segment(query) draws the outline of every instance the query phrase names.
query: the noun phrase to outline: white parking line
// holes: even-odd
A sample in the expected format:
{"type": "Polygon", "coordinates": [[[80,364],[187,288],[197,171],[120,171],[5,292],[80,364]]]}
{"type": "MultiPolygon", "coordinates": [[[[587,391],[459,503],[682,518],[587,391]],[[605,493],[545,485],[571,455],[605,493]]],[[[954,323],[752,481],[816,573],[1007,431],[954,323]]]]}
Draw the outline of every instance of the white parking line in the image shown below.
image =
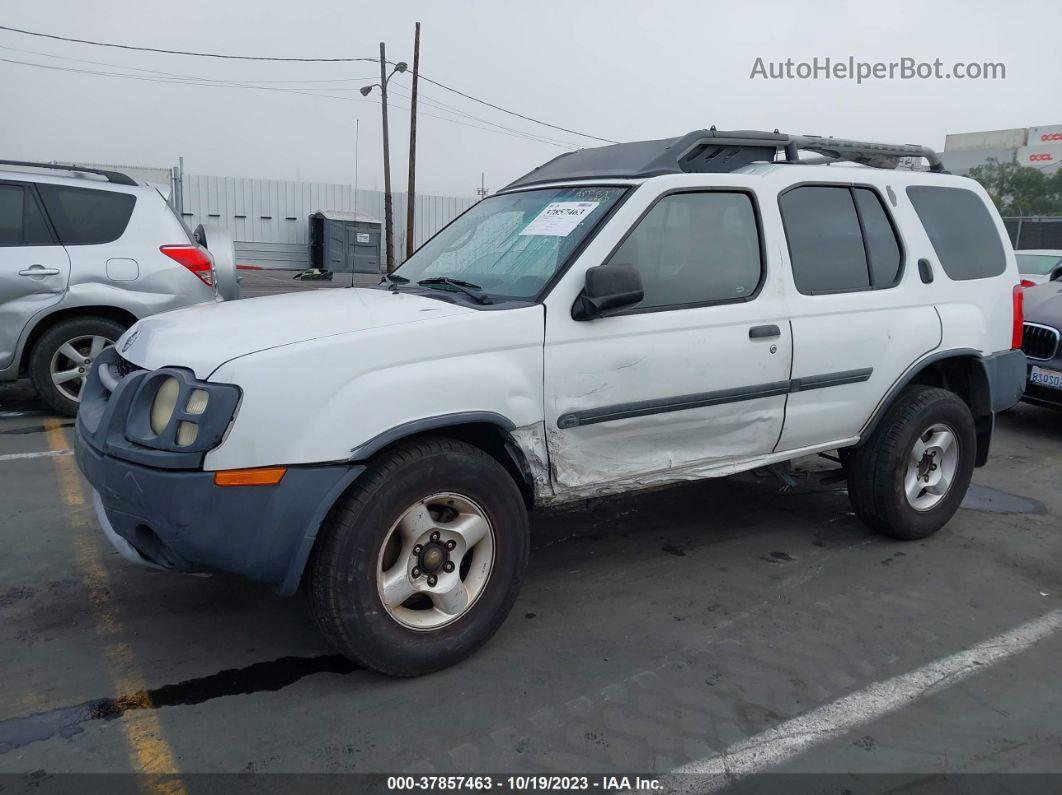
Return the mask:
{"type": "Polygon", "coordinates": [[[979,671],[983,671],[1024,650],[1062,628],[1062,610],[1056,610],[1037,619],[981,643],[969,649],[930,663],[915,670],[872,685],[733,745],[721,754],[686,764],[671,772],[677,777],[667,781],[670,790],[677,792],[707,792],[722,789],[738,778],[761,772],[778,765],[818,745],[838,737],[858,726],[869,722],[907,706],[921,698],[951,686],[979,671]]]}
{"type": "Polygon", "coordinates": [[[12,460],[29,459],[74,455],[74,449],[59,449],[37,452],[9,454],[0,455],[0,462],[12,460]]]}

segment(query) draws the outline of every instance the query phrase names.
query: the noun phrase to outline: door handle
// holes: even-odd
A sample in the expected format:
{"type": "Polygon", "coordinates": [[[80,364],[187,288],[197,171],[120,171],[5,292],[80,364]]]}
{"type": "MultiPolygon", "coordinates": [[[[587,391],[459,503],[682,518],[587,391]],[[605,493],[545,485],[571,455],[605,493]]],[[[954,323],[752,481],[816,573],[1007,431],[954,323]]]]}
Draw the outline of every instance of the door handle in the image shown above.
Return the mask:
{"type": "Polygon", "coordinates": [[[923,258],[918,260],[918,265],[921,281],[927,285],[934,281],[934,275],[932,267],[928,259],[923,258]]]}
{"type": "Polygon", "coordinates": [[[771,324],[752,327],[749,331],[749,338],[753,340],[758,339],[763,339],[776,338],[781,336],[780,328],[776,325],[771,324]]]}
{"type": "Polygon", "coordinates": [[[58,275],[62,272],[56,268],[45,268],[39,265],[34,265],[29,268],[21,270],[17,274],[21,276],[36,277],[51,276],[58,275]]]}

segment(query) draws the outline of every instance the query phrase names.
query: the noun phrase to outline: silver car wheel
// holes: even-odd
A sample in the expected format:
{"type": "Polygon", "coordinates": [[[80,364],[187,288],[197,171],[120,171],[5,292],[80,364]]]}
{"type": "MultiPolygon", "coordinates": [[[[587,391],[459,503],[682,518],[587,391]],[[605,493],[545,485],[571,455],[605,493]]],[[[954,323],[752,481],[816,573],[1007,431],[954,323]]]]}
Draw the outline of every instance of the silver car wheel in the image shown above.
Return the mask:
{"type": "Polygon", "coordinates": [[[400,624],[410,629],[425,631],[437,630],[457,620],[471,609],[487,585],[494,565],[494,531],[484,509],[467,497],[453,493],[439,493],[419,501],[405,510],[388,532],[381,547],[376,569],[379,596],[389,615],[400,624]]]}
{"type": "Polygon", "coordinates": [[[80,392],[93,361],[105,347],[112,345],[114,341],[106,337],[97,335],[84,335],[69,340],[59,347],[51,359],[49,371],[53,383],[58,391],[65,397],[75,402],[79,402],[80,392]]]}
{"type": "Polygon", "coordinates": [[[948,493],[958,471],[960,446],[955,431],[946,424],[939,423],[931,426],[916,439],[908,459],[904,482],[904,488],[908,502],[916,511],[928,511],[937,505],[948,493]]]}

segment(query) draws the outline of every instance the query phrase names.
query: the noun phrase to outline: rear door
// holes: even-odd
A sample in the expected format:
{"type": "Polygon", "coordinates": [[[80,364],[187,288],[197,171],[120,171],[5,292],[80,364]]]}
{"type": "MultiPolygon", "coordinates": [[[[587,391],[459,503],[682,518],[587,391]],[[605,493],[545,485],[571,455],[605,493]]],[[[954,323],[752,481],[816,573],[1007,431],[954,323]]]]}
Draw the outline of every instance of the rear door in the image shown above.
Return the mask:
{"type": "Polygon", "coordinates": [[[791,300],[794,349],[791,393],[787,403],[785,427],[777,450],[789,451],[857,437],[878,401],[911,364],[941,344],[941,324],[930,292],[920,279],[915,261],[918,256],[900,235],[892,219],[895,191],[886,191],[888,198],[871,185],[828,183],[796,186],[781,193],[778,204],[788,243],[788,253],[794,285],[791,300]]]}
{"type": "Polygon", "coordinates": [[[19,340],[30,319],[41,310],[59,301],[67,289],[70,271],[70,262],[66,251],[57,241],[43,212],[34,184],[4,181],[0,185],[0,369],[12,365],[19,340]]]}
{"type": "Polygon", "coordinates": [[[652,199],[628,235],[604,262],[636,266],[640,272],[646,295],[640,304],[589,320],[574,321],[568,304],[547,310],[545,346],[545,421],[554,486],[558,494],[605,492],[690,477],[723,467],[730,461],[771,453],[781,432],[791,357],[790,327],[774,247],[766,248],[755,197],[742,189],[676,191],[652,199]]]}

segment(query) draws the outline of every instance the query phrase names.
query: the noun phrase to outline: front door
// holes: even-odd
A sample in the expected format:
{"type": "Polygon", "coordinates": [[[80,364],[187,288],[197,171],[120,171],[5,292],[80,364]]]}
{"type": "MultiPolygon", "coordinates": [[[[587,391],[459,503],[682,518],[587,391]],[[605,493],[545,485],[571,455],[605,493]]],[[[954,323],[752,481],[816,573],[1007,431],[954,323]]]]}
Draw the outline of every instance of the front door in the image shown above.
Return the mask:
{"type": "Polygon", "coordinates": [[[589,321],[574,321],[568,312],[548,311],[545,342],[545,417],[551,472],[557,494],[595,494],[693,477],[724,469],[728,462],[772,453],[781,433],[790,375],[792,337],[775,255],[768,255],[753,195],[737,190],[671,192],[657,199],[605,263],[637,266],[645,289],[641,303],[589,321]]]}
{"type": "Polygon", "coordinates": [[[36,313],[61,299],[67,287],[70,265],[66,250],[55,241],[32,185],[12,182],[0,182],[0,368],[6,368],[12,363],[20,337],[27,324],[36,313]]]}

